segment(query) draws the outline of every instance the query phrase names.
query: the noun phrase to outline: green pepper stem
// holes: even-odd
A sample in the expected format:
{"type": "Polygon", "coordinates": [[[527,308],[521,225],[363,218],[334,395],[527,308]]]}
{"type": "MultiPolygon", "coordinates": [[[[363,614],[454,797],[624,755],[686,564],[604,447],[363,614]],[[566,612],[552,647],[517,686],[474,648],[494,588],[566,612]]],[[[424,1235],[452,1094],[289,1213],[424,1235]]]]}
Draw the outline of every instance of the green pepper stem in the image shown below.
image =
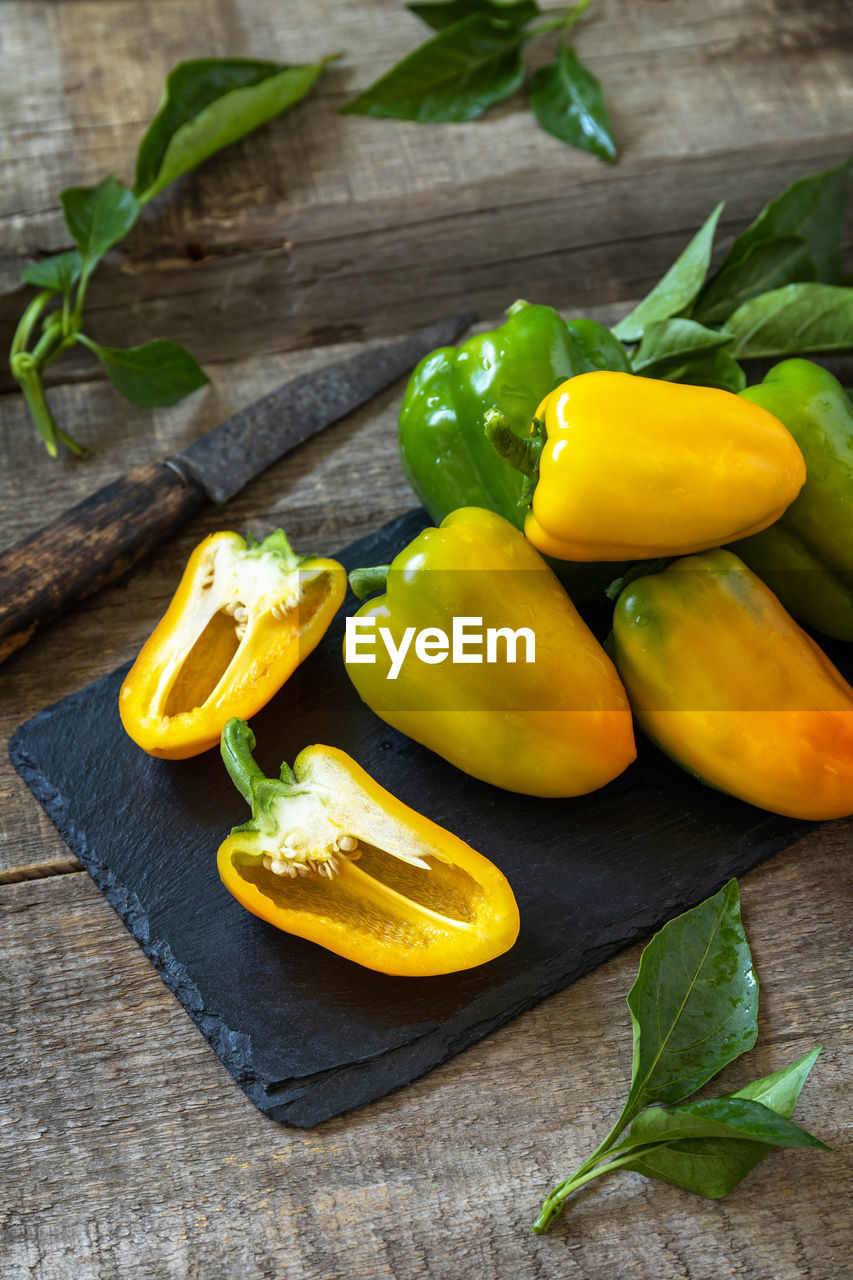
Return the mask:
{"type": "Polygon", "coordinates": [[[642,577],[656,574],[664,571],[673,562],[673,557],[663,557],[647,560],[639,561],[631,565],[624,574],[610,583],[604,594],[608,600],[615,603],[624,590],[635,581],[642,577]]]}
{"type": "Polygon", "coordinates": [[[381,565],[368,568],[358,568],[350,572],[348,578],[351,589],[358,599],[364,599],[372,595],[385,591],[390,565],[381,565]]]}
{"type": "Polygon", "coordinates": [[[296,569],[304,562],[312,557],[294,552],[283,529],[278,529],[260,541],[248,535],[246,539],[247,547],[247,553],[260,558],[269,555],[276,555],[286,569],[296,569]]]}
{"type": "Polygon", "coordinates": [[[525,300],[519,298],[507,308],[505,313],[508,318],[511,318],[526,308],[532,305],[525,300]]]}
{"type": "Polygon", "coordinates": [[[254,760],[252,754],[256,744],[255,735],[246,721],[233,716],[226,724],[221,734],[221,756],[232,781],[248,804],[254,808],[252,783],[265,780],[266,776],[254,760]]]}
{"type": "Polygon", "coordinates": [[[499,456],[516,469],[534,481],[538,478],[540,457],[544,443],[544,433],[540,432],[528,438],[522,438],[514,432],[506,415],[495,407],[486,412],[484,419],[484,430],[489,441],[499,456]]]}

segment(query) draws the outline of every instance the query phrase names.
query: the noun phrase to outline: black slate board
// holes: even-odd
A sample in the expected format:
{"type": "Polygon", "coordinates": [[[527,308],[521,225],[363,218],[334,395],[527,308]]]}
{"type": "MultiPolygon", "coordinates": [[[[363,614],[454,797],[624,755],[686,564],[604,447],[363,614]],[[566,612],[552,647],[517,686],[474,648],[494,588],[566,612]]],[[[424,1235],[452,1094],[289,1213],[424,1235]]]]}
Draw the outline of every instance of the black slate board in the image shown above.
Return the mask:
{"type": "MultiPolygon", "coordinates": [[[[127,667],[42,712],[18,729],[10,744],[10,758],[62,835],[251,1100],[273,1119],[307,1127],[380,1096],[410,1081],[500,1026],[797,838],[813,824],[773,816],[699,785],[642,741],[638,760],[621,778],[586,798],[547,801],[511,795],[469,778],[384,724],[358,700],[340,660],[345,615],[359,604],[351,597],[322,643],[254,723],[258,762],[271,774],[311,742],[329,743],[347,751],[386,788],[471,844],[503,869],[514,889],[521,913],[520,939],[508,955],[467,973],[427,979],[395,979],[365,970],[306,941],[281,933],[244,910],[219,883],[214,853],[229,829],[249,816],[215,752],[180,763],[146,757],[125,735],[117,715],[117,695],[127,667]]],[[[418,509],[339,554],[346,567],[386,562],[429,521],[418,509]]]]}

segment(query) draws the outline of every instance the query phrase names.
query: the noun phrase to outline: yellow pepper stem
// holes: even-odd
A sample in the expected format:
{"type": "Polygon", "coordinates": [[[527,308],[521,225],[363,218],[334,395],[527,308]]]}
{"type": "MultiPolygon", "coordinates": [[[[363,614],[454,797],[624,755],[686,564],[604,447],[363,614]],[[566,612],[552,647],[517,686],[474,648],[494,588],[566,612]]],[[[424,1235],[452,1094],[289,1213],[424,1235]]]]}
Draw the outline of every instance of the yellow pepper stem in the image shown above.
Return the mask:
{"type": "Polygon", "coordinates": [[[231,718],[223,729],[221,740],[221,754],[227,770],[234,784],[249,805],[253,805],[252,782],[262,780],[266,777],[251,755],[256,745],[255,735],[247,723],[239,718],[231,718]]]}
{"type": "Polygon", "coordinates": [[[535,482],[538,477],[539,467],[539,460],[545,440],[544,425],[534,418],[533,433],[529,438],[522,438],[514,432],[506,415],[497,408],[492,408],[485,413],[484,422],[485,434],[496,452],[513,467],[535,482]]]}
{"type": "Polygon", "coordinates": [[[361,600],[375,594],[385,592],[390,565],[380,565],[367,568],[358,568],[351,571],[348,578],[350,587],[357,598],[361,600]]]}

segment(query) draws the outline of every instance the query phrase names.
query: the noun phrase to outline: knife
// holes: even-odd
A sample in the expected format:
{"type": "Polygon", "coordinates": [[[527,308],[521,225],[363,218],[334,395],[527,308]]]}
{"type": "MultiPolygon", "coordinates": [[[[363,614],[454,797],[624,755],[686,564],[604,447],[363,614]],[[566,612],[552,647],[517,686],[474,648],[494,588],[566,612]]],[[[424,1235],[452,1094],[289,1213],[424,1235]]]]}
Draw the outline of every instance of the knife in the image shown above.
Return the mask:
{"type": "Polygon", "coordinates": [[[123,574],[209,501],[222,504],[295,446],[352,412],[406,373],[432,349],[452,343],[474,318],[468,312],[426,326],[404,337],[370,349],[295,378],[236,413],[176,455],[137,467],[0,554],[0,663],[28,641],[39,628],[123,574]]]}

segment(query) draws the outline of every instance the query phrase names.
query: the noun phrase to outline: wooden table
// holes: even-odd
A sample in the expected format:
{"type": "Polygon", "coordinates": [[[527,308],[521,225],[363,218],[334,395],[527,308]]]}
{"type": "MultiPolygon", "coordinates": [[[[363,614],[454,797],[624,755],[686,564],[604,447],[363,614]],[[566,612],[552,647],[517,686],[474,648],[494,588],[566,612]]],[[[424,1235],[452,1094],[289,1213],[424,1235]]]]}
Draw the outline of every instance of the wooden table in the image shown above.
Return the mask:
{"type": "MultiPolygon", "coordinates": [[[[96,449],[93,462],[48,461],[2,371],[0,503],[3,543],[12,542],[134,464],[167,453],[285,378],[358,343],[470,305],[491,319],[518,295],[608,317],[653,281],[720,197],[729,199],[721,230],[728,239],[786,182],[850,153],[849,2],[599,0],[578,38],[581,53],[605,84],[623,159],[611,167],[559,145],[513,102],[480,124],[429,128],[334,115],[341,102],[415,44],[420,28],[396,0],[347,5],[328,0],[134,0],[6,0],[2,36],[0,327],[9,330],[23,305],[17,272],[30,257],[66,246],[56,193],[114,170],[124,178],[167,69],[183,57],[226,52],[302,62],[341,49],[313,98],[159,197],[127,243],[109,257],[92,291],[93,335],[128,344],[158,335],[186,341],[211,372],[213,386],[170,411],[131,410],[82,358],[57,366],[52,399],[59,420],[96,449]]],[[[5,761],[0,766],[4,1066],[0,1272],[8,1280],[264,1277],[369,1278],[653,1277],[657,1280],[838,1280],[853,1275],[850,1223],[851,823],[827,824],[741,881],[744,913],[762,984],[759,1046],[721,1080],[732,1089],[822,1043],[825,1047],[796,1114],[835,1151],[775,1153],[728,1200],[708,1202],[629,1173],[586,1192],[548,1238],[527,1230],[542,1195],[591,1149],[622,1102],[630,1066],[630,1029],[624,998],[639,961],[636,947],[404,1090],[309,1132],[277,1126],[254,1111],[5,761]]],[[[191,546],[215,527],[287,528],[298,548],[334,548],[412,505],[393,450],[400,387],[283,461],[220,513],[207,510],[135,572],[41,635],[0,670],[0,710],[6,739],[20,721],[132,657],[164,607],[191,546]]]]}

